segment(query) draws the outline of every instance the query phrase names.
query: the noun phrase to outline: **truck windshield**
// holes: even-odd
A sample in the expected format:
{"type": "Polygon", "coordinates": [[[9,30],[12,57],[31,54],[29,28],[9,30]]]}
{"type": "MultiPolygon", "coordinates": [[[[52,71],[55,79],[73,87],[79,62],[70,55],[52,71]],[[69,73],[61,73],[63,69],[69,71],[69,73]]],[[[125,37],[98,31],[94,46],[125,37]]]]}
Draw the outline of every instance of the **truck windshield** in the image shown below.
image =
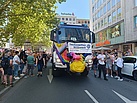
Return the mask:
{"type": "Polygon", "coordinates": [[[60,29],[61,33],[59,36],[59,41],[62,42],[70,42],[68,41],[73,42],[83,42],[90,43],[91,39],[89,38],[91,37],[90,34],[90,30],[89,29],[75,28],[62,28],[60,29]]]}

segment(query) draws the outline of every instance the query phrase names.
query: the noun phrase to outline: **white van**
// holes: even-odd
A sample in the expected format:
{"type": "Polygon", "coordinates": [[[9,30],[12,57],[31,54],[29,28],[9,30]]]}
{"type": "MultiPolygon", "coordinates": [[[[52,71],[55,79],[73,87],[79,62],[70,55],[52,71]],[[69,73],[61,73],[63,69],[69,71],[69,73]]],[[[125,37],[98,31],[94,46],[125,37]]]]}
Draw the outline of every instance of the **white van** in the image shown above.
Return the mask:
{"type": "Polygon", "coordinates": [[[123,72],[121,73],[127,75],[132,76],[136,81],[137,79],[137,56],[127,56],[123,57],[124,62],[124,66],[121,72],[123,72]]]}

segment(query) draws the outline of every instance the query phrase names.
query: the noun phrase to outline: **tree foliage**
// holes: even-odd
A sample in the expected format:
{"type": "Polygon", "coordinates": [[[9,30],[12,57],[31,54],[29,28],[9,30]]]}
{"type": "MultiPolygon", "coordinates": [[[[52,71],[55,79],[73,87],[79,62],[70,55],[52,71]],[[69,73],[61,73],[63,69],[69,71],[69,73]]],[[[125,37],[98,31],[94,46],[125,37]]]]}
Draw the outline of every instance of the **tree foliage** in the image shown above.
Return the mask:
{"type": "MultiPolygon", "coordinates": [[[[56,11],[55,13],[56,8],[55,4],[58,3],[65,2],[65,0],[1,0],[0,3],[0,41],[4,40],[7,41],[11,36],[13,39],[13,43],[16,45],[21,46],[27,41],[31,42],[31,44],[34,44],[40,42],[46,44],[44,45],[49,45],[49,38],[50,30],[59,22],[56,17],[56,11]]],[[[4,43],[3,41],[2,43],[4,43]]]]}

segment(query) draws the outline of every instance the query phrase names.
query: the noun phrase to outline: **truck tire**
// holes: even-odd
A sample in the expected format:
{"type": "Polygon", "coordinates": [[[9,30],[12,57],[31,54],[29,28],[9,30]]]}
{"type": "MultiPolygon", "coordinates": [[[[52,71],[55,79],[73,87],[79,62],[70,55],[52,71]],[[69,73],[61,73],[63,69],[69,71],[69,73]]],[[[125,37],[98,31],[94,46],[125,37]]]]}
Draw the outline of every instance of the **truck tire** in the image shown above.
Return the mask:
{"type": "Polygon", "coordinates": [[[87,76],[89,72],[86,67],[85,69],[81,74],[81,76],[87,76]]]}
{"type": "Polygon", "coordinates": [[[62,76],[62,71],[58,68],[55,67],[54,62],[52,65],[52,74],[55,78],[56,77],[62,76]]]}
{"type": "Polygon", "coordinates": [[[134,81],[135,79],[137,82],[137,71],[134,71],[133,74],[134,81]]]}

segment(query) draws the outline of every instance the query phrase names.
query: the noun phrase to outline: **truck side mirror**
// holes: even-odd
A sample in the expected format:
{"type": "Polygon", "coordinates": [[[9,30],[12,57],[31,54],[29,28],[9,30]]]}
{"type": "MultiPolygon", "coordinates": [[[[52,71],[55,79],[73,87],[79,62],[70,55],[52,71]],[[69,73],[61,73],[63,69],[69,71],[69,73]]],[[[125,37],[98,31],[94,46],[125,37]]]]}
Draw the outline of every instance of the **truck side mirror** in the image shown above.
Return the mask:
{"type": "Polygon", "coordinates": [[[61,33],[61,31],[58,31],[58,35],[62,34],[61,33]]]}
{"type": "Polygon", "coordinates": [[[56,41],[56,31],[54,30],[52,30],[50,36],[50,40],[52,41],[56,41]]]}

